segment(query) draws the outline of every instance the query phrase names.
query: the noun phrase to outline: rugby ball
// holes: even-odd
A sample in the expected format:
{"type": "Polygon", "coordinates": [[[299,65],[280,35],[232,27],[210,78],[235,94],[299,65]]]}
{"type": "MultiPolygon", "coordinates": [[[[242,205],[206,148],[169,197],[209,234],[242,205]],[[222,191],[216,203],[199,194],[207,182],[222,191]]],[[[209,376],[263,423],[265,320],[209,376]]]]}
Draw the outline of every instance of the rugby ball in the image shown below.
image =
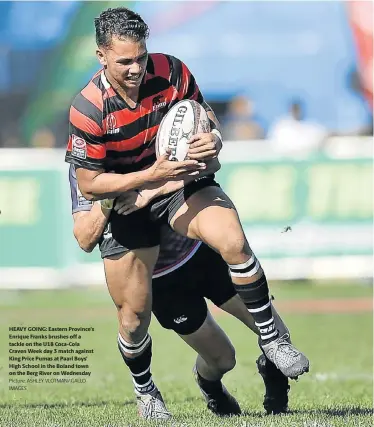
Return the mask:
{"type": "Polygon", "coordinates": [[[192,136],[198,133],[203,133],[210,132],[210,126],[209,119],[205,110],[198,102],[191,100],[182,100],[173,106],[167,113],[162,120],[157,133],[155,145],[156,145],[156,156],[159,157],[166,153],[167,148],[170,150],[169,160],[174,161],[182,161],[186,159],[189,146],[188,142],[192,136]]]}

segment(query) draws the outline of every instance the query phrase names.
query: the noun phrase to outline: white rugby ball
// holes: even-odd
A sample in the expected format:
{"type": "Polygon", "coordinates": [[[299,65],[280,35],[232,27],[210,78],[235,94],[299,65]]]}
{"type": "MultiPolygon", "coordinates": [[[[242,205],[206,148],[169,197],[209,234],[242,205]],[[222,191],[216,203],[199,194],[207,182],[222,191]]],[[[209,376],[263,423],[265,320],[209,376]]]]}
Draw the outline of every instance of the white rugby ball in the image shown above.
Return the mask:
{"type": "Polygon", "coordinates": [[[174,161],[182,161],[186,159],[189,146],[188,142],[192,136],[198,133],[203,133],[210,132],[210,126],[209,119],[205,110],[200,104],[192,100],[182,100],[173,106],[164,117],[159,127],[156,138],[156,156],[158,157],[166,153],[166,150],[169,149],[171,153],[168,159],[174,161]]]}

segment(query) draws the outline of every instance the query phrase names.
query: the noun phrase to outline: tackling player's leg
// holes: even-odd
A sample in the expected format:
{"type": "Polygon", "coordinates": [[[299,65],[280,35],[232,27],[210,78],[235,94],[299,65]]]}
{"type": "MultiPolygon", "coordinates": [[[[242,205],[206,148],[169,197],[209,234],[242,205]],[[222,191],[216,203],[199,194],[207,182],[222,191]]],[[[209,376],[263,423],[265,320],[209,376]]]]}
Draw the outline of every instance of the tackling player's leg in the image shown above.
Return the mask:
{"type": "Polygon", "coordinates": [[[240,406],[234,397],[230,394],[222,383],[222,379],[223,375],[233,369],[236,363],[235,356],[235,350],[227,336],[214,320],[208,310],[207,315],[203,324],[197,331],[187,335],[179,335],[183,340],[198,352],[196,363],[193,370],[196,381],[210,411],[220,416],[235,415],[239,415],[241,412],[240,406]]]}
{"type": "MultiPolygon", "coordinates": [[[[268,359],[262,353],[256,361],[258,371],[264,382],[265,388],[265,392],[263,404],[267,414],[274,414],[286,413],[288,410],[288,395],[290,388],[287,377],[268,359]]],[[[239,296],[236,295],[220,305],[220,308],[238,319],[258,335],[259,333],[253,318],[246,308],[239,296]]],[[[276,327],[281,336],[287,335],[290,338],[290,332],[272,304],[272,312],[275,322],[276,327]]]]}
{"type": "Polygon", "coordinates": [[[267,280],[261,266],[252,251],[245,236],[234,205],[227,195],[217,186],[213,184],[193,193],[194,184],[190,184],[192,194],[187,199],[172,216],[170,224],[176,231],[191,238],[202,240],[218,252],[229,266],[233,284],[254,319],[260,334],[262,348],[266,356],[270,360],[288,377],[295,378],[309,370],[308,360],[299,352],[284,343],[288,342],[284,336],[280,336],[275,324],[272,313],[267,280]]]}
{"type": "Polygon", "coordinates": [[[198,277],[194,258],[199,256],[195,254],[193,258],[182,267],[164,276],[153,280],[153,312],[162,326],[167,329],[172,329],[188,344],[198,353],[194,373],[197,383],[210,411],[219,416],[227,416],[240,414],[241,410],[235,398],[229,394],[221,381],[223,375],[235,366],[235,351],[228,337],[217,324],[209,313],[203,295],[199,290],[200,286],[193,273],[198,277]]]}

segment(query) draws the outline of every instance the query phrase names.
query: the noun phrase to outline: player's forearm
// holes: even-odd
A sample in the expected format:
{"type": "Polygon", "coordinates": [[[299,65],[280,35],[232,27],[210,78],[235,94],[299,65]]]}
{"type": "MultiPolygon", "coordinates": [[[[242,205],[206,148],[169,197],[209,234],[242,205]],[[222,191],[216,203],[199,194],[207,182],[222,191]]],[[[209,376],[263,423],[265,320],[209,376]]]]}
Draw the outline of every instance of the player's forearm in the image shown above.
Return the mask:
{"type": "Polygon", "coordinates": [[[223,144],[223,142],[220,123],[212,110],[211,110],[207,112],[207,113],[210,123],[211,133],[214,133],[216,136],[216,144],[217,154],[219,153],[222,148],[223,144]]]}
{"type": "Polygon", "coordinates": [[[210,111],[207,111],[207,115],[209,119],[210,123],[211,130],[216,129],[221,132],[221,127],[219,122],[215,114],[212,110],[208,110],[210,111]]]}
{"type": "Polygon", "coordinates": [[[74,214],[74,235],[80,247],[86,252],[92,252],[102,235],[107,223],[110,214],[110,210],[101,207],[100,203],[95,203],[90,211],[80,212],[74,214]]]}
{"type": "Polygon", "coordinates": [[[148,170],[125,174],[101,173],[91,179],[81,184],[81,182],[78,177],[79,186],[81,189],[83,196],[88,200],[101,200],[107,198],[112,199],[120,195],[125,192],[137,189],[152,181],[152,178],[148,170]]]}

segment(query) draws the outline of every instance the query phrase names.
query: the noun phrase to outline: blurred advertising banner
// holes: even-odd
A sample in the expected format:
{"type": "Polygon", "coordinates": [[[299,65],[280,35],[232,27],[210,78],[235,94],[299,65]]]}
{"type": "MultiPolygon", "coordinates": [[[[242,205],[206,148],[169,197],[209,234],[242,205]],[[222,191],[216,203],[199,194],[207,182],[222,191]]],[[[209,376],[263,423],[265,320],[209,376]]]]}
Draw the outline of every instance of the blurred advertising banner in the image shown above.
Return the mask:
{"type": "Polygon", "coordinates": [[[349,1],[346,3],[348,11],[350,24],[352,29],[357,51],[359,72],[363,87],[363,90],[367,101],[373,110],[373,44],[373,1],[349,1]]]}
{"type": "MultiPolygon", "coordinates": [[[[251,246],[267,270],[270,279],[286,279],[310,277],[369,277],[372,272],[372,254],[373,246],[372,223],[373,216],[372,183],[373,167],[371,157],[334,158],[318,154],[296,161],[290,158],[268,158],[257,153],[257,157],[244,155],[242,150],[240,158],[231,161],[224,158],[218,176],[220,184],[236,204],[242,223],[251,246]]],[[[80,250],[73,236],[67,165],[63,162],[64,150],[19,149],[15,150],[2,150],[0,158],[0,286],[48,287],[105,283],[99,253],[87,254],[80,250]]],[[[225,149],[228,153],[237,151],[235,143],[228,142],[225,149]]]]}
{"type": "Polygon", "coordinates": [[[238,210],[242,223],[252,247],[259,257],[282,257],[309,256],[313,257],[372,254],[372,163],[370,159],[335,160],[326,158],[314,158],[296,162],[289,159],[274,161],[260,161],[256,163],[245,162],[224,164],[218,176],[220,184],[232,199],[238,210]]]}

